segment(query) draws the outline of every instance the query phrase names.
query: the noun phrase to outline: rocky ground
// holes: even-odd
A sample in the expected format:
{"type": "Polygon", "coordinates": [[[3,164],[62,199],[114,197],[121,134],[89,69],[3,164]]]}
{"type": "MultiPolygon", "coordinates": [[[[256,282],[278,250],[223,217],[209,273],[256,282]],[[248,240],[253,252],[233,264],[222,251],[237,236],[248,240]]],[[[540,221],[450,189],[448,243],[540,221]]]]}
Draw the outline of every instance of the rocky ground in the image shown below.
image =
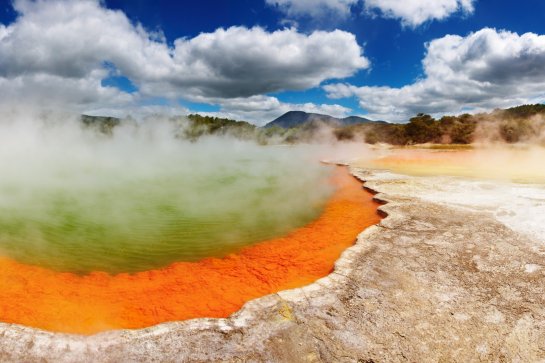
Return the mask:
{"type": "Polygon", "coordinates": [[[357,244],[344,253],[331,275],[303,288],[282,292],[252,301],[229,319],[205,319],[163,324],[143,330],[109,332],[87,337],[49,333],[19,326],[5,324],[0,326],[0,360],[32,362],[83,362],[87,361],[114,362],[134,361],[143,362],[367,362],[545,362],[545,244],[513,231],[488,212],[455,207],[422,199],[411,193],[412,178],[396,177],[356,168],[352,172],[366,182],[365,186],[377,192],[376,198],[387,203],[380,208],[387,217],[377,226],[369,228],[359,236],[357,244]]]}

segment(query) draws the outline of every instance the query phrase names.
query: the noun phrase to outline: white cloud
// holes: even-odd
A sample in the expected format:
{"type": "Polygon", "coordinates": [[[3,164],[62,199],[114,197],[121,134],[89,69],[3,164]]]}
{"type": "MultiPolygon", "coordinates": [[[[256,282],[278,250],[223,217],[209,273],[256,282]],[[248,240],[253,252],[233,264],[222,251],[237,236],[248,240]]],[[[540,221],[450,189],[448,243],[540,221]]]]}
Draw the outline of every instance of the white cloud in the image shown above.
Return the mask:
{"type": "Polygon", "coordinates": [[[159,115],[163,117],[180,116],[184,116],[189,114],[192,112],[188,108],[178,105],[131,105],[124,107],[106,107],[84,110],[83,114],[101,116],[110,116],[122,118],[130,116],[135,119],[145,119],[146,117],[159,115]]]}
{"type": "Polygon", "coordinates": [[[71,1],[67,0],[16,0],[14,6],[19,15],[12,25],[0,25],[0,83],[3,89],[3,100],[23,100],[62,103],[88,109],[110,108],[115,105],[130,105],[147,97],[183,98],[203,102],[220,99],[245,98],[283,90],[301,90],[317,86],[325,80],[345,78],[370,65],[353,34],[338,30],[329,32],[319,31],[304,35],[293,28],[270,32],[260,28],[233,27],[199,35],[191,39],[181,38],[174,41],[173,46],[168,45],[161,33],[151,33],[140,25],[132,23],[123,12],[104,8],[98,0],[71,1]],[[105,62],[115,65],[116,72],[129,78],[138,88],[138,92],[129,95],[115,88],[102,86],[101,80],[109,75],[105,62]]]}
{"type": "Polygon", "coordinates": [[[126,93],[112,87],[101,87],[101,72],[93,72],[84,78],[66,78],[45,73],[29,74],[24,74],[9,78],[0,77],[0,88],[2,92],[0,103],[18,104],[23,103],[41,107],[59,107],[71,109],[75,111],[91,106],[113,106],[122,107],[133,103],[139,98],[134,95],[126,93]]]}
{"type": "Polygon", "coordinates": [[[360,0],[266,0],[266,3],[272,6],[275,6],[287,16],[291,18],[304,17],[306,16],[314,18],[321,18],[333,15],[344,18],[350,15],[350,10],[353,5],[357,4],[360,0]]]}
{"type": "Polygon", "coordinates": [[[15,22],[0,30],[0,82],[4,89],[2,102],[26,102],[79,108],[92,105],[101,106],[130,103],[137,96],[127,94],[115,88],[101,86],[101,80],[107,76],[108,72],[103,66],[104,61],[114,62],[118,67],[123,67],[126,72],[130,73],[136,70],[150,72],[164,69],[161,59],[168,61],[168,48],[163,44],[151,41],[141,28],[133,26],[122,12],[102,9],[96,1],[16,1],[14,6],[19,15],[15,22]]]}
{"type": "Polygon", "coordinates": [[[6,36],[8,35],[7,28],[2,24],[0,24],[0,41],[6,36]]]}
{"type": "Polygon", "coordinates": [[[428,21],[435,20],[442,20],[457,12],[462,12],[468,14],[474,12],[473,0],[381,0],[365,0],[365,8],[370,12],[378,11],[384,17],[389,18],[400,19],[403,25],[416,27],[428,21]]]}
{"type": "Polygon", "coordinates": [[[325,80],[349,77],[359,70],[369,67],[369,61],[362,55],[362,51],[353,34],[338,30],[330,32],[316,31],[308,35],[299,33],[294,29],[285,29],[270,33],[261,28],[232,27],[227,29],[219,29],[212,33],[205,33],[191,39],[178,39],[175,43],[173,62],[175,69],[168,79],[160,79],[160,86],[165,86],[175,90],[181,89],[193,95],[208,97],[248,97],[254,95],[283,90],[301,90],[317,86],[325,80]]]}
{"type": "Polygon", "coordinates": [[[434,40],[427,45],[427,53],[423,61],[425,77],[412,84],[400,88],[382,87],[358,87],[347,84],[332,84],[324,87],[330,98],[339,98],[355,96],[359,98],[360,106],[370,112],[372,117],[393,120],[405,120],[419,112],[435,114],[458,113],[474,109],[479,110],[513,106],[517,104],[543,102],[545,98],[545,36],[532,33],[519,34],[511,32],[486,28],[465,37],[450,35],[434,40]]]}
{"type": "Polygon", "coordinates": [[[275,97],[263,95],[259,95],[246,98],[240,98],[212,100],[212,103],[218,104],[221,109],[217,112],[209,112],[206,114],[216,116],[248,121],[260,126],[269,122],[287,112],[294,110],[325,114],[337,117],[344,117],[349,115],[352,109],[336,104],[322,104],[318,105],[313,103],[286,103],[279,100],[275,97]]]}
{"type": "Polygon", "coordinates": [[[416,27],[428,21],[444,19],[455,13],[460,12],[467,14],[473,13],[474,9],[473,3],[477,0],[265,0],[268,5],[275,6],[290,19],[305,17],[317,19],[324,19],[328,17],[332,17],[341,19],[346,18],[351,14],[352,7],[363,2],[365,8],[369,14],[382,16],[386,18],[400,19],[403,25],[412,27],[416,27]]]}

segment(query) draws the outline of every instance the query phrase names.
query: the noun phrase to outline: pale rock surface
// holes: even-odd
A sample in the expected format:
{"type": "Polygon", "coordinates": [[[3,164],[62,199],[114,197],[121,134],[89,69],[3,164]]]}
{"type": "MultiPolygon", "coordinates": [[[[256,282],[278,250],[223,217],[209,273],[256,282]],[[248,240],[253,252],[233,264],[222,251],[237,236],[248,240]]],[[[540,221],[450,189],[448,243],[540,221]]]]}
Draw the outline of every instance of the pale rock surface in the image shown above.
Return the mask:
{"type": "Polygon", "coordinates": [[[387,217],[379,225],[369,228],[359,236],[357,244],[343,253],[332,274],[306,287],[277,293],[250,302],[229,319],[198,319],[184,322],[168,323],[141,330],[112,331],[88,337],[52,333],[6,324],[0,325],[0,357],[1,361],[44,362],[369,362],[545,362],[545,268],[545,252],[536,241],[512,230],[485,211],[457,208],[417,197],[411,192],[413,178],[388,175],[384,178],[370,170],[352,169],[353,173],[366,182],[366,187],[379,192],[377,198],[387,203],[380,208],[387,217]]]}

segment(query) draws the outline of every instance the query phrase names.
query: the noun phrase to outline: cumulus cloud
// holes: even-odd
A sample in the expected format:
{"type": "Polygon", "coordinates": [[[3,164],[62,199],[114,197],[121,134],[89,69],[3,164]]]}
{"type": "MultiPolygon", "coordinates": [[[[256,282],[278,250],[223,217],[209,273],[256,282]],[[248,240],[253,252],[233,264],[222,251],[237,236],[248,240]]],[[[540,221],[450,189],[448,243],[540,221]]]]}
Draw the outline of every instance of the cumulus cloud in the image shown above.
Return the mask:
{"type": "Polygon", "coordinates": [[[105,61],[112,62],[129,74],[137,72],[156,72],[166,69],[160,60],[168,61],[168,49],[164,44],[152,41],[141,27],[132,25],[122,12],[101,8],[98,2],[84,0],[75,2],[61,1],[33,1],[19,0],[14,2],[14,7],[18,14],[17,20],[0,31],[0,83],[5,91],[3,101],[12,102],[29,102],[49,105],[56,104],[78,108],[92,106],[122,105],[133,101],[135,95],[130,95],[112,87],[103,87],[101,81],[110,73],[104,66],[105,61]]]}
{"type": "Polygon", "coordinates": [[[139,96],[123,92],[116,88],[101,86],[101,71],[91,72],[86,78],[67,78],[55,75],[43,73],[31,74],[23,74],[8,78],[0,77],[0,89],[2,89],[2,95],[0,99],[0,104],[5,103],[19,104],[24,103],[40,107],[62,107],[76,111],[91,107],[99,106],[103,107],[108,106],[124,107],[137,101],[139,96]]]}
{"type": "Polygon", "coordinates": [[[349,16],[351,7],[357,4],[361,0],[266,0],[266,3],[272,6],[275,6],[287,16],[292,18],[303,17],[321,18],[332,14],[342,18],[349,16]]]}
{"type": "Polygon", "coordinates": [[[173,58],[175,70],[168,79],[164,79],[161,83],[175,89],[182,88],[192,94],[207,97],[243,97],[283,90],[302,90],[317,86],[325,80],[343,78],[353,75],[356,71],[369,67],[369,62],[362,54],[362,49],[358,44],[353,34],[338,30],[330,32],[316,31],[308,35],[299,33],[294,29],[286,29],[273,32],[268,32],[261,28],[232,27],[227,29],[219,29],[212,33],[203,34],[191,39],[176,39],[173,58]]]}
{"type": "Polygon", "coordinates": [[[372,13],[377,12],[384,17],[389,18],[400,19],[403,25],[412,27],[416,27],[428,21],[435,20],[442,20],[457,12],[460,12],[468,14],[474,11],[473,0],[378,0],[365,0],[365,8],[372,13]]]}
{"type": "Polygon", "coordinates": [[[301,90],[317,86],[325,80],[345,78],[370,65],[353,34],[338,30],[329,32],[319,31],[304,35],[293,28],[270,32],[260,28],[233,27],[199,35],[193,38],[179,38],[170,46],[160,32],[150,32],[140,25],[132,23],[123,12],[106,8],[97,0],[70,1],[66,0],[16,0],[13,5],[19,16],[11,25],[0,25],[0,83],[4,100],[22,100],[64,103],[79,107],[103,109],[112,106],[130,105],[148,97],[184,98],[189,100],[205,102],[209,100],[246,98],[284,90],[301,90]],[[139,90],[132,95],[102,84],[102,80],[113,74],[128,77],[139,90]]]}
{"type": "Polygon", "coordinates": [[[465,37],[450,35],[431,41],[427,46],[427,53],[423,61],[424,77],[409,85],[400,88],[384,87],[358,87],[353,85],[340,83],[323,86],[330,98],[339,98],[357,96],[361,107],[369,111],[374,118],[402,121],[419,112],[435,114],[452,113],[459,113],[471,110],[487,110],[498,107],[507,107],[520,104],[542,102],[545,98],[545,36],[532,33],[519,34],[503,30],[486,28],[465,37]]]}
{"type": "Polygon", "coordinates": [[[416,27],[428,21],[444,19],[455,13],[459,12],[469,14],[473,12],[474,8],[473,4],[475,0],[360,0],[266,0],[267,4],[274,6],[282,12],[289,18],[311,17],[312,18],[324,18],[332,16],[339,18],[347,18],[351,13],[351,9],[356,5],[362,3],[367,12],[372,15],[379,15],[386,18],[400,19],[403,25],[412,27],[416,27]]]}

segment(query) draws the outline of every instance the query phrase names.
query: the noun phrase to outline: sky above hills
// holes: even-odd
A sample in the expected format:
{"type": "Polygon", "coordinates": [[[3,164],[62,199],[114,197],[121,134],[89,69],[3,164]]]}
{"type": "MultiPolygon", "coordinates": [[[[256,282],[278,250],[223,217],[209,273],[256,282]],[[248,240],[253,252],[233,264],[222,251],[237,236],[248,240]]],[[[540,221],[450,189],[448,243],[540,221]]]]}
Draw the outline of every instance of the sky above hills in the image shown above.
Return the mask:
{"type": "Polygon", "coordinates": [[[438,115],[480,111],[526,103],[542,103],[545,97],[545,2],[541,0],[242,0],[158,1],[130,0],[36,0],[0,1],[0,104],[9,105],[27,104],[66,108],[87,113],[105,115],[186,114],[195,112],[250,121],[261,125],[290,110],[324,113],[339,117],[350,115],[401,122],[420,112],[438,115]]]}

